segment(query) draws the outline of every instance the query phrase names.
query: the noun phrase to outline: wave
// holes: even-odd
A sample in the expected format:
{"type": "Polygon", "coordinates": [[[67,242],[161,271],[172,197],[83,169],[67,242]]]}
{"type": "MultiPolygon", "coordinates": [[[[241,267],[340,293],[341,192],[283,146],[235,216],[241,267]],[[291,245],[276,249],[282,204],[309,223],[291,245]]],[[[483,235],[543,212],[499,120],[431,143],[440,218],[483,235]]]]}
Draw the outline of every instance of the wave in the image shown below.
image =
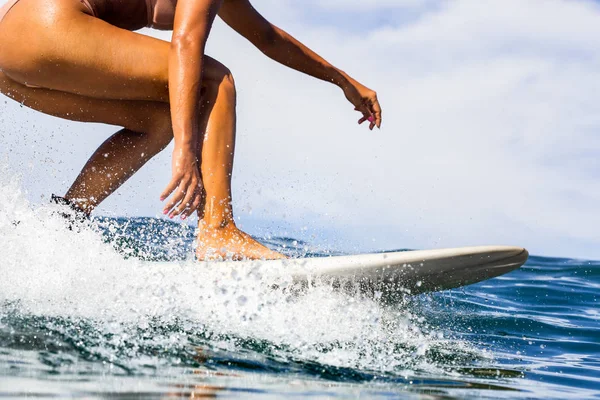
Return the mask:
{"type": "MultiPolygon", "coordinates": [[[[600,357],[597,300],[600,293],[600,262],[532,257],[524,267],[508,275],[459,290],[411,297],[393,306],[380,304],[368,298],[350,296],[326,286],[315,286],[299,297],[271,289],[265,279],[269,272],[260,267],[244,272],[220,267],[218,263],[205,268],[193,260],[194,230],[188,226],[154,218],[96,218],[90,225],[70,230],[56,205],[28,203],[18,180],[6,172],[0,176],[0,241],[3,247],[0,262],[0,376],[30,377],[33,363],[6,361],[37,359],[40,371],[71,377],[74,370],[79,375],[141,376],[178,375],[187,368],[224,374],[263,374],[350,383],[386,383],[393,387],[419,384],[423,393],[449,393],[450,389],[517,391],[544,397],[579,398],[598,394],[596,379],[600,357]]],[[[262,238],[270,247],[294,257],[318,257],[337,254],[289,237],[262,238]]]]}
{"type": "MultiPolygon", "coordinates": [[[[366,298],[350,297],[325,286],[313,288],[299,298],[272,290],[259,273],[249,276],[221,270],[216,263],[213,268],[200,268],[192,258],[193,230],[187,226],[150,218],[120,219],[99,218],[87,227],[70,230],[55,205],[32,205],[27,202],[17,181],[12,179],[0,188],[0,239],[4,246],[0,265],[1,341],[5,347],[23,346],[43,353],[47,363],[60,366],[66,355],[110,363],[125,371],[138,373],[164,364],[196,366],[200,359],[232,363],[231,357],[218,354],[235,354],[236,364],[251,368],[314,370],[349,369],[342,376],[348,377],[414,370],[431,371],[445,368],[435,360],[447,358],[482,358],[481,352],[427,324],[404,303],[395,307],[384,307],[366,298]],[[263,360],[252,368],[242,354],[250,354],[263,360]]],[[[306,243],[292,238],[274,238],[267,241],[269,245],[292,256],[325,256],[306,243]]]]}

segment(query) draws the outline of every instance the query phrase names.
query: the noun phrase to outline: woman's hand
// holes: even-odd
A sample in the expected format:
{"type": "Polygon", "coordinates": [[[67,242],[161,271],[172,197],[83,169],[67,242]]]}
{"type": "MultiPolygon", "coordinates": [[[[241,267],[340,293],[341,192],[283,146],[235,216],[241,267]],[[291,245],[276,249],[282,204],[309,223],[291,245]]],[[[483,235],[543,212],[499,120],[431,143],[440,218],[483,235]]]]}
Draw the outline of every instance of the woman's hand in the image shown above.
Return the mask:
{"type": "Polygon", "coordinates": [[[170,219],[182,213],[182,220],[188,217],[202,204],[203,187],[196,155],[193,151],[186,149],[181,149],[176,146],[173,153],[172,160],[172,178],[170,182],[162,193],[160,198],[163,202],[167,197],[173,193],[173,195],[163,210],[163,214],[168,214],[170,219]]]}
{"type": "Polygon", "coordinates": [[[347,99],[355,106],[355,110],[361,112],[364,116],[357,122],[361,124],[366,121],[370,121],[369,129],[372,130],[376,126],[380,128],[382,120],[382,111],[375,92],[350,78],[347,83],[342,88],[347,99]]]}

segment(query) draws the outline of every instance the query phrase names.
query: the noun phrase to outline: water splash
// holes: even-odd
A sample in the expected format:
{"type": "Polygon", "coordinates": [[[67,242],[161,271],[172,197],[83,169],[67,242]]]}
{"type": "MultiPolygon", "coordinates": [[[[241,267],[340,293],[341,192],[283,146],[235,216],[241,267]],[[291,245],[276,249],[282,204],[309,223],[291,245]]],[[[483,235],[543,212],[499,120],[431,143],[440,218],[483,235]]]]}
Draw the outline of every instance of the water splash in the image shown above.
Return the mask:
{"type": "MultiPolygon", "coordinates": [[[[433,326],[412,312],[409,304],[384,307],[367,298],[351,297],[325,286],[315,287],[299,297],[273,290],[264,281],[265,274],[222,269],[217,264],[212,268],[200,268],[189,255],[194,233],[188,227],[154,219],[100,219],[85,227],[70,230],[55,205],[32,205],[27,202],[16,179],[2,182],[0,189],[0,239],[4,246],[0,272],[0,332],[4,345],[38,350],[44,363],[60,369],[78,360],[107,363],[126,373],[140,373],[167,365],[199,366],[206,365],[288,371],[339,379],[369,380],[376,376],[411,376],[419,372],[456,375],[456,365],[489,356],[433,326]]],[[[271,244],[285,243],[289,254],[305,255],[311,253],[306,244],[278,237],[271,244]]]]}

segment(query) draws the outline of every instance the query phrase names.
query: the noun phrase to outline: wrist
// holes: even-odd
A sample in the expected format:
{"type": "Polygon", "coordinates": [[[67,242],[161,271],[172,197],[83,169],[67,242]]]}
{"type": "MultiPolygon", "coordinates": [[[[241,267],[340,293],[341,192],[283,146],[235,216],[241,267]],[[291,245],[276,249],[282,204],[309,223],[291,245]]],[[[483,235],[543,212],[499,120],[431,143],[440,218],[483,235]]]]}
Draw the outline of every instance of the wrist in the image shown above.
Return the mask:
{"type": "Polygon", "coordinates": [[[197,152],[190,146],[179,146],[176,144],[172,154],[172,160],[179,168],[184,167],[187,165],[197,165],[199,164],[197,156],[197,152]]]}
{"type": "Polygon", "coordinates": [[[352,78],[343,71],[337,69],[332,80],[334,84],[335,84],[343,90],[346,90],[348,87],[352,86],[352,78]]]}
{"type": "Polygon", "coordinates": [[[195,126],[179,127],[173,126],[174,134],[174,144],[175,150],[186,152],[192,152],[196,153],[197,149],[198,140],[197,127],[195,126]]]}
{"type": "Polygon", "coordinates": [[[174,152],[175,153],[184,153],[182,154],[191,153],[196,153],[197,149],[196,143],[194,143],[190,141],[175,141],[174,152]]]}

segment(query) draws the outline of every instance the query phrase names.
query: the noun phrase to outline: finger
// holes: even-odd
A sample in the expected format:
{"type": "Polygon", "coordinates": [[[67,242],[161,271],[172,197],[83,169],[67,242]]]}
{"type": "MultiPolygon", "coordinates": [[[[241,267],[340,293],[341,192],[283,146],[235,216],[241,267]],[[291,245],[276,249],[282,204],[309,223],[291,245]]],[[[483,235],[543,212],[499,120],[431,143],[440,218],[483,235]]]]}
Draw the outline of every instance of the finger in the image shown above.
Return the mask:
{"type": "Polygon", "coordinates": [[[202,201],[202,195],[199,193],[197,193],[192,204],[191,205],[186,211],[183,216],[182,219],[184,219],[192,215],[199,207],[202,201]]]}
{"type": "Polygon", "coordinates": [[[184,220],[191,216],[195,210],[196,210],[199,204],[198,194],[196,194],[193,199],[191,204],[183,211],[181,215],[181,219],[184,220]]]}
{"type": "Polygon", "coordinates": [[[362,124],[363,122],[367,121],[371,122],[369,129],[373,129],[372,124],[373,126],[372,118],[374,121],[374,117],[373,114],[368,106],[364,105],[363,105],[359,107],[355,107],[355,110],[360,112],[364,115],[363,116],[360,120],[359,118],[358,124],[362,124]]]}
{"type": "Polygon", "coordinates": [[[377,99],[375,99],[371,107],[373,114],[375,117],[375,123],[378,128],[382,127],[381,126],[382,118],[382,111],[379,103],[377,99]]]}
{"type": "Polygon", "coordinates": [[[366,108],[364,112],[363,110],[364,120],[369,122],[369,129],[372,130],[373,123],[374,117],[370,110],[371,109],[366,108]]]}
{"type": "Polygon", "coordinates": [[[187,188],[186,195],[179,205],[175,208],[173,212],[173,216],[176,216],[181,214],[189,207],[190,207],[193,201],[196,194],[197,187],[194,183],[193,185],[191,185],[187,188]]]}
{"type": "Polygon", "coordinates": [[[187,187],[186,183],[182,182],[173,193],[173,194],[163,211],[163,213],[167,214],[168,212],[169,216],[169,218],[173,218],[172,211],[173,207],[179,203],[184,197],[186,194],[185,188],[187,187]]]}
{"type": "Polygon", "coordinates": [[[172,217],[180,215],[186,208],[190,206],[196,193],[197,187],[195,180],[192,180],[186,189],[186,194],[182,201],[175,207],[171,213],[172,217]]]}
{"type": "Polygon", "coordinates": [[[375,125],[375,117],[371,115],[367,120],[369,121],[369,129],[372,130],[373,130],[373,129],[375,125]]]}
{"type": "Polygon", "coordinates": [[[178,185],[180,181],[180,180],[176,178],[172,178],[172,179],[167,186],[163,191],[160,196],[160,200],[163,201],[173,192],[178,185]]]}
{"type": "Polygon", "coordinates": [[[193,192],[192,200],[190,200],[191,204],[188,202],[185,208],[182,212],[182,219],[185,219],[195,212],[201,205],[203,200],[204,191],[203,190],[203,184],[201,180],[195,185],[195,189],[193,192]]]}
{"type": "Polygon", "coordinates": [[[362,104],[355,107],[354,110],[363,114],[363,115],[368,113],[368,107],[364,104],[362,104]]]}

